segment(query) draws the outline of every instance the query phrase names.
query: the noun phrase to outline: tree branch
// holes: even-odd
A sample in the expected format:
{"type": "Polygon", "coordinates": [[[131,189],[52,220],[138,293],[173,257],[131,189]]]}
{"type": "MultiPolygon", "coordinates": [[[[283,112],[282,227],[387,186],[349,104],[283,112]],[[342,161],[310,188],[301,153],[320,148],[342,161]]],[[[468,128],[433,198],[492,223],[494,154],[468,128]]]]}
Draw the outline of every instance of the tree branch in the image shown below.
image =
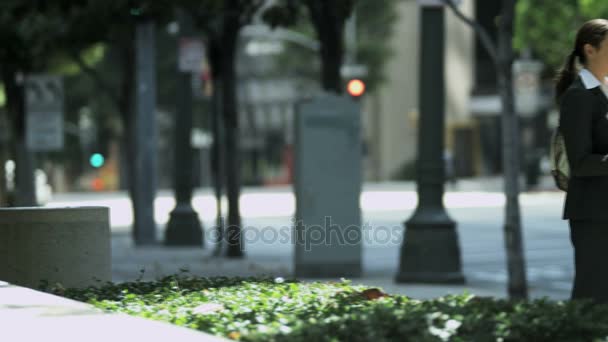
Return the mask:
{"type": "Polygon", "coordinates": [[[104,91],[119,112],[121,111],[120,101],[117,96],[113,91],[111,87],[101,78],[99,74],[95,69],[90,66],[86,64],[81,55],[77,52],[70,50],[69,54],[72,60],[77,64],[79,68],[87,74],[97,85],[102,91],[104,91]]]}
{"type": "Polygon", "coordinates": [[[250,24],[257,11],[261,8],[265,1],[255,0],[256,1],[246,0],[248,1],[243,1],[239,3],[240,25],[242,27],[250,24]]]}
{"type": "Polygon", "coordinates": [[[487,30],[482,26],[475,20],[466,16],[456,5],[453,0],[441,0],[444,4],[448,5],[455,15],[461,20],[472,28],[480,41],[490,56],[495,65],[498,65],[498,51],[496,44],[492,39],[487,30]]]}

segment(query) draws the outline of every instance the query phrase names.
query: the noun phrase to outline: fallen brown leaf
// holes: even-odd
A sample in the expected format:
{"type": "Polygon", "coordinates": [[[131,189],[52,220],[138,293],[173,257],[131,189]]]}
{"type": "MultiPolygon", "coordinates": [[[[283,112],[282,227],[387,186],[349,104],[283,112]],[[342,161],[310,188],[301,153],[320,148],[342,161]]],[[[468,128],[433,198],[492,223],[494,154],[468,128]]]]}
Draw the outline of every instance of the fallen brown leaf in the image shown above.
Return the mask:
{"type": "Polygon", "coordinates": [[[228,334],[228,338],[235,340],[239,340],[241,336],[242,335],[238,332],[232,332],[228,334]]]}
{"type": "Polygon", "coordinates": [[[379,298],[386,297],[390,297],[389,295],[383,292],[376,288],[370,288],[372,289],[367,289],[363,291],[360,293],[365,299],[370,300],[375,300],[379,298]]]}

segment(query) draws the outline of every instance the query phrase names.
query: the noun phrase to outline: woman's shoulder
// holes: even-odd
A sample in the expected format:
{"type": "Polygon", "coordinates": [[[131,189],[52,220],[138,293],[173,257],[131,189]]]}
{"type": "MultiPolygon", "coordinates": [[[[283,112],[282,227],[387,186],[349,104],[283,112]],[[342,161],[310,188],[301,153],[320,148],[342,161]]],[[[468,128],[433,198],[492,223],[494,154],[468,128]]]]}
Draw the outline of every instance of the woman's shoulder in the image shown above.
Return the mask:
{"type": "Polygon", "coordinates": [[[581,78],[577,78],[566,90],[561,97],[560,102],[576,100],[580,100],[584,101],[593,99],[593,95],[592,92],[585,88],[585,87],[580,79],[581,78]]]}

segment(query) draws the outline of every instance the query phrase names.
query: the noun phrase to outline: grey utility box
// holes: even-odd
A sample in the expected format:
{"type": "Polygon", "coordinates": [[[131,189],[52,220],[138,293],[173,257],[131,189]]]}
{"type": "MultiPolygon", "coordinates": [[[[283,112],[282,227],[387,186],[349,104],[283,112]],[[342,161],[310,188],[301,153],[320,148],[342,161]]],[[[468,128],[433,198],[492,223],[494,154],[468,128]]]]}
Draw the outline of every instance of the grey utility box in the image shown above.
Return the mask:
{"type": "Polygon", "coordinates": [[[360,106],[354,99],[332,95],[324,95],[310,101],[299,103],[295,123],[295,175],[296,213],[294,229],[295,259],[295,277],[356,277],[362,274],[362,238],[360,204],[361,180],[361,139],[360,106]]]}

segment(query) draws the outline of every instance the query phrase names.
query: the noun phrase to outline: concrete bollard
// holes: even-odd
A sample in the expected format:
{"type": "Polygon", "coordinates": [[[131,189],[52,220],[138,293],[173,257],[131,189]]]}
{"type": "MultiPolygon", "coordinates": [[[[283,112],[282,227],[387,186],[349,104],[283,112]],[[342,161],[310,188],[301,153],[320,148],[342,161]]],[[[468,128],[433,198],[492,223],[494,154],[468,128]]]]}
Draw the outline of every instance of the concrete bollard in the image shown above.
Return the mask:
{"type": "Polygon", "coordinates": [[[65,287],[86,287],[92,285],[101,285],[101,282],[111,281],[111,254],[109,216],[109,208],[102,207],[41,208],[37,207],[27,208],[0,208],[0,280],[15,284],[37,289],[44,280],[52,285],[59,283],[65,287]]]}

